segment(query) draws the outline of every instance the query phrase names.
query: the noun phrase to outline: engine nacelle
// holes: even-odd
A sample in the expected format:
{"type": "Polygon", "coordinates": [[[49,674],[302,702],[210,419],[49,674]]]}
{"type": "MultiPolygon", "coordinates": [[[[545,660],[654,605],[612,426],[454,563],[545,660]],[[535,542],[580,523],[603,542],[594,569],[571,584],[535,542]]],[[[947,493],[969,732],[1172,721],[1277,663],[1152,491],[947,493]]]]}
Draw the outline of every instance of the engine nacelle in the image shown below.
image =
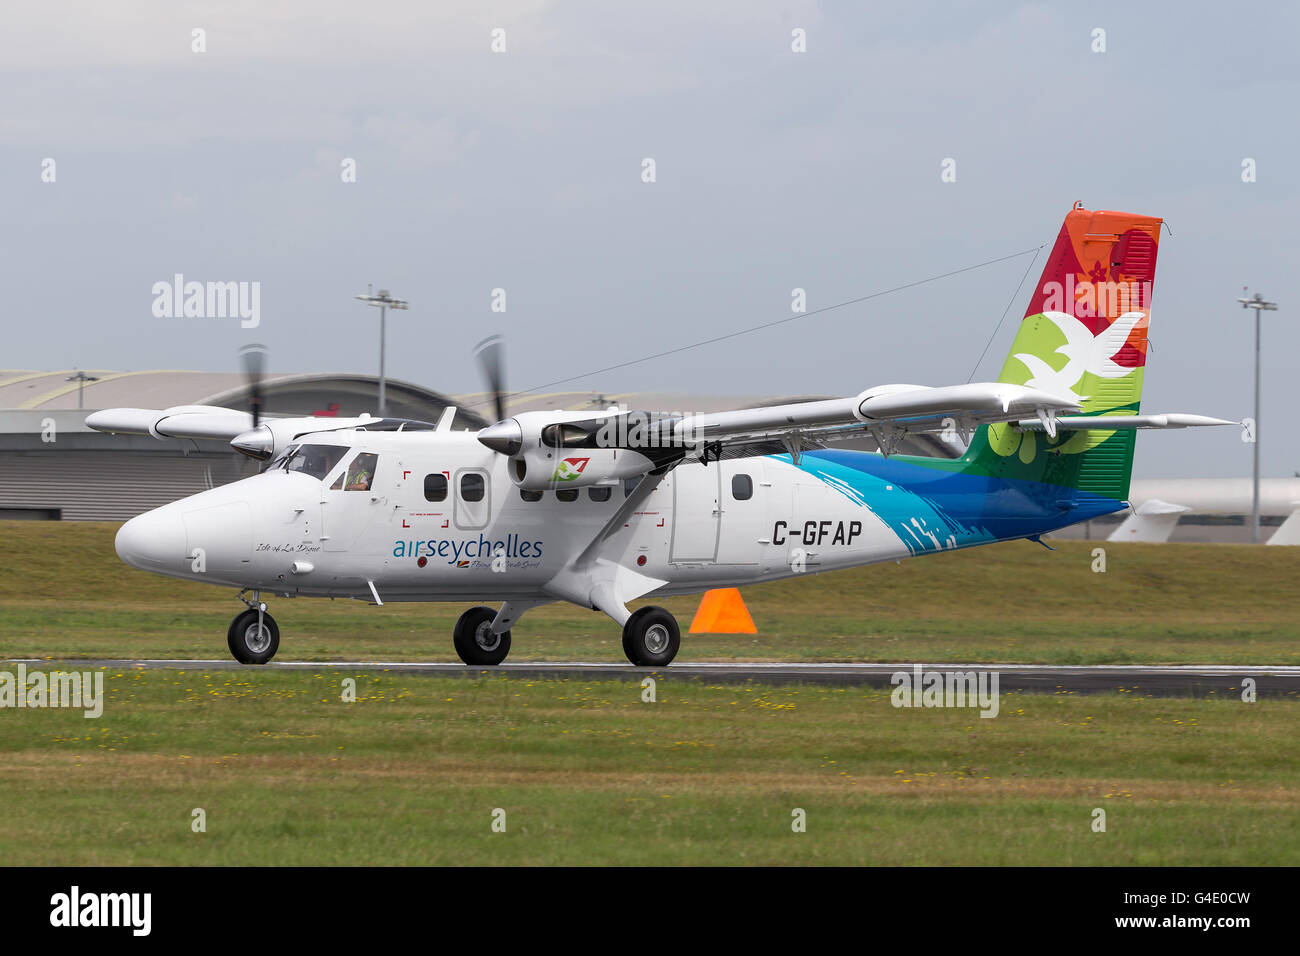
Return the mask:
{"type": "Polygon", "coordinates": [[[240,453],[259,461],[270,461],[287,443],[285,435],[278,440],[274,430],[266,423],[262,423],[257,428],[246,431],[238,435],[230,441],[231,446],[240,453]]]}
{"type": "Polygon", "coordinates": [[[656,417],[651,426],[637,428],[644,413],[625,413],[613,408],[603,413],[577,412],[525,412],[481,430],[477,436],[484,445],[511,458],[508,472],[514,483],[524,489],[536,491],[568,487],[583,487],[643,476],[669,460],[680,457],[688,450],[681,442],[670,439],[673,419],[656,417]]]}
{"type": "Polygon", "coordinates": [[[511,460],[508,470],[513,481],[521,488],[538,491],[571,487],[583,487],[643,476],[656,466],[651,460],[638,452],[625,449],[609,448],[574,449],[541,446],[522,453],[511,460]]]}

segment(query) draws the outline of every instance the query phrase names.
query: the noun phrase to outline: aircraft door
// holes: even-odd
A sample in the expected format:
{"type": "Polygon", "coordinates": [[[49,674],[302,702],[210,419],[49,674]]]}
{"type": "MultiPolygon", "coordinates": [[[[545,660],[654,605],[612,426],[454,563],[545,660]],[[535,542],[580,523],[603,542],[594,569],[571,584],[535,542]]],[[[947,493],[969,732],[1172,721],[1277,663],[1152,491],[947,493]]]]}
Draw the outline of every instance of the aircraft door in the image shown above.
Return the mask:
{"type": "Polygon", "coordinates": [[[716,463],[707,467],[696,462],[678,466],[672,471],[673,491],[673,531],[670,549],[670,561],[674,563],[711,563],[717,560],[720,522],[719,494],[722,469],[716,463]]]}
{"type": "Polygon", "coordinates": [[[387,499],[376,482],[383,479],[383,463],[375,453],[360,451],[348,458],[344,466],[326,478],[321,507],[322,547],[327,551],[347,551],[354,545],[358,537],[383,509],[387,499]]]}
{"type": "Polygon", "coordinates": [[[743,565],[758,565],[768,546],[761,541],[768,527],[767,515],[770,483],[765,480],[763,459],[749,458],[717,463],[721,482],[721,524],[717,560],[720,564],[743,565]]]}

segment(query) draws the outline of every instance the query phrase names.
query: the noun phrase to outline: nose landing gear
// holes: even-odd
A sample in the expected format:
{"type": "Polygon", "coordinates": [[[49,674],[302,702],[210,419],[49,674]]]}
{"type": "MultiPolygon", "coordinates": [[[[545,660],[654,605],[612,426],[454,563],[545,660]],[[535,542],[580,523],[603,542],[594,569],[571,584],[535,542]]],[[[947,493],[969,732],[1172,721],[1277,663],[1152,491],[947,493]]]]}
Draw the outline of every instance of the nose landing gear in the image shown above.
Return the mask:
{"type": "Polygon", "coordinates": [[[228,630],[228,646],[233,656],[239,663],[253,665],[264,664],[270,661],[278,649],[279,641],[279,631],[276,622],[266,611],[266,604],[260,601],[260,592],[253,593],[255,600],[251,602],[244,598],[242,591],[239,597],[249,608],[235,617],[228,630]]]}

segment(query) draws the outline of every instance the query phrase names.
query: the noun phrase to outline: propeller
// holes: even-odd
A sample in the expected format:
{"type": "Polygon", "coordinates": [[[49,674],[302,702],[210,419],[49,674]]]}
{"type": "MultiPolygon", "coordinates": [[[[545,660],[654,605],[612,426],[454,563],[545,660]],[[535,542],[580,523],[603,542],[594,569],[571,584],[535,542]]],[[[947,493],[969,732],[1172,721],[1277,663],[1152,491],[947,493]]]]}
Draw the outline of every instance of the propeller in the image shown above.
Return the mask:
{"type": "Polygon", "coordinates": [[[495,423],[479,431],[477,438],[485,446],[507,456],[514,456],[520,452],[523,442],[522,431],[518,421],[506,418],[504,374],[504,338],[499,334],[494,334],[478,343],[474,350],[493,398],[495,423]]]}
{"type": "Polygon", "coordinates": [[[249,408],[252,419],[252,428],[256,429],[260,423],[263,403],[262,380],[265,371],[268,349],[262,344],[250,344],[240,349],[240,356],[248,384],[249,408]]]}
{"type": "Polygon", "coordinates": [[[494,334],[483,340],[475,346],[475,355],[480,364],[489,389],[493,396],[495,419],[499,423],[506,419],[504,377],[504,338],[499,334],[494,334]]]}

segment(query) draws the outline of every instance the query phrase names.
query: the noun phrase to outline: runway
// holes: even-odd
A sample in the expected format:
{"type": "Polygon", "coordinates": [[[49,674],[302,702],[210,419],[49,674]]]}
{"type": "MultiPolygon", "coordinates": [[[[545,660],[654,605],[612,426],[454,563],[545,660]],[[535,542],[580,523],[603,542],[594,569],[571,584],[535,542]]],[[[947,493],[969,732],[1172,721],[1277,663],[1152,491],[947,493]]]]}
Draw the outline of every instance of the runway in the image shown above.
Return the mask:
{"type": "MultiPolygon", "coordinates": [[[[642,681],[648,675],[660,680],[690,680],[713,683],[805,684],[893,688],[892,676],[900,671],[912,673],[915,663],[778,663],[718,662],[676,663],[666,668],[637,668],[625,663],[577,662],[508,662],[496,667],[469,667],[460,663],[396,661],[273,661],[265,669],[320,671],[373,671],[393,674],[456,677],[500,677],[529,679],[606,680],[642,681]]],[[[1245,679],[1253,680],[1257,697],[1300,697],[1300,666],[1276,665],[1248,666],[1206,666],[1194,665],[1148,666],[1111,665],[1079,666],[1015,664],[922,664],[923,672],[997,672],[1000,690],[1054,693],[1089,693],[1122,692],[1142,696],[1240,697],[1245,679]]],[[[260,670],[231,660],[121,659],[50,660],[13,658],[8,664],[22,663],[45,671],[100,669],[124,670],[133,668],[214,671],[260,670]]]]}

